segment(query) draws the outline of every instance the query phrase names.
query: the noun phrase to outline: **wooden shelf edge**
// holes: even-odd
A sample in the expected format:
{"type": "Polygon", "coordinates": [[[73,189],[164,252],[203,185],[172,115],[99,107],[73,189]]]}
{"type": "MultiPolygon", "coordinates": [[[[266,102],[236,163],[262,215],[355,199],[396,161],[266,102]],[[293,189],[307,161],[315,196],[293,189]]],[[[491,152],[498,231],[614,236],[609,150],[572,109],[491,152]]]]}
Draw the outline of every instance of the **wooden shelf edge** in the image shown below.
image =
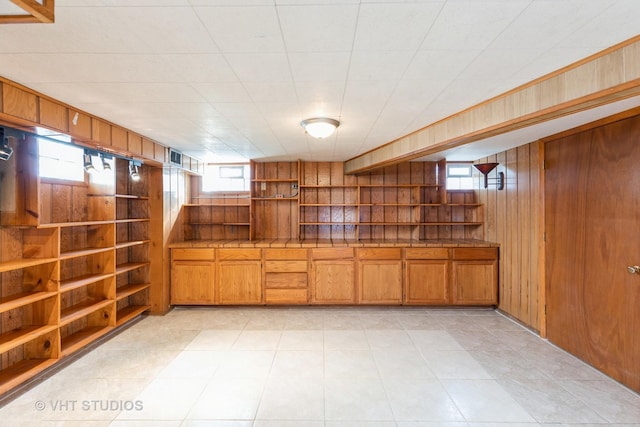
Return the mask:
{"type": "Polygon", "coordinates": [[[61,343],[61,357],[67,356],[84,347],[115,328],[112,326],[96,326],[94,327],[87,327],[69,336],[62,338],[61,343]]]}
{"type": "Polygon", "coordinates": [[[119,301],[144,290],[150,288],[151,284],[149,282],[144,284],[133,284],[121,287],[116,290],[116,301],[119,301]]]}
{"type": "Polygon", "coordinates": [[[12,310],[38,301],[52,297],[56,296],[58,292],[52,291],[39,291],[37,292],[24,292],[5,297],[0,299],[0,313],[12,310]]]}
{"type": "Polygon", "coordinates": [[[0,395],[1,395],[17,386],[53,365],[53,364],[57,363],[58,359],[28,359],[16,363],[11,366],[0,371],[0,395]]]}
{"type": "Polygon", "coordinates": [[[125,219],[117,219],[113,221],[117,224],[126,223],[145,222],[149,222],[150,220],[150,218],[129,218],[125,219]]]}
{"type": "Polygon", "coordinates": [[[258,178],[251,179],[251,182],[298,182],[298,178],[265,178],[263,179],[259,178],[258,178]]]}
{"type": "Polygon", "coordinates": [[[33,326],[17,329],[0,335],[0,353],[4,353],[12,349],[35,339],[41,336],[53,331],[59,327],[56,325],[44,325],[40,326],[33,326]]]}
{"type": "Polygon", "coordinates": [[[115,197],[118,198],[124,199],[143,200],[149,200],[149,197],[147,196],[141,196],[122,194],[115,194],[115,197]]]}
{"type": "Polygon", "coordinates": [[[63,310],[61,310],[60,321],[60,325],[61,327],[66,325],[85,316],[110,305],[114,303],[114,301],[110,299],[106,299],[102,300],[92,301],[91,300],[78,304],[74,305],[63,310]]]}
{"type": "Polygon", "coordinates": [[[81,276],[71,279],[61,281],[60,286],[60,293],[64,293],[73,290],[108,278],[113,276],[113,273],[104,273],[106,274],[88,275],[81,276]]]}
{"type": "Polygon", "coordinates": [[[70,222],[54,223],[50,223],[40,224],[37,228],[57,228],[74,227],[81,226],[102,225],[106,225],[114,223],[114,219],[109,220],[86,221],[76,222],[70,222]]]}
{"type": "Polygon", "coordinates": [[[116,243],[115,248],[117,249],[121,249],[145,244],[150,242],[150,240],[138,240],[136,241],[132,241],[116,243]]]}
{"type": "Polygon", "coordinates": [[[3,262],[0,263],[0,273],[31,267],[49,263],[57,262],[59,260],[56,258],[26,258],[28,259],[23,259],[11,261],[3,262]]]}
{"type": "Polygon", "coordinates": [[[119,326],[129,321],[139,315],[150,309],[152,307],[149,305],[145,305],[143,306],[129,306],[117,311],[116,316],[117,322],[116,320],[116,325],[119,326]]]}
{"type": "Polygon", "coordinates": [[[96,248],[90,248],[79,250],[63,252],[60,255],[60,260],[66,260],[90,255],[97,254],[113,250],[113,245],[108,247],[96,248]]]}
{"type": "Polygon", "coordinates": [[[129,263],[120,265],[116,267],[116,271],[115,274],[117,275],[125,273],[136,269],[141,268],[150,264],[149,262],[141,262],[137,263],[129,263]]]}

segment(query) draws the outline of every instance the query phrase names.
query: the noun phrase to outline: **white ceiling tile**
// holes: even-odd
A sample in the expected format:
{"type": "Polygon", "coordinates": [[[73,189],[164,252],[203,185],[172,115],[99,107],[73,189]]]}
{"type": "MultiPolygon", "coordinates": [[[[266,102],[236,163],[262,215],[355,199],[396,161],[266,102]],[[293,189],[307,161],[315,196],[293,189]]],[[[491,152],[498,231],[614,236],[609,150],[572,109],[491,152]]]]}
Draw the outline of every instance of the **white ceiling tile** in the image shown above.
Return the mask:
{"type": "Polygon", "coordinates": [[[277,6],[278,14],[286,46],[289,52],[335,52],[351,50],[356,26],[358,9],[357,5],[316,5],[306,6],[277,6]]]}
{"type": "Polygon", "coordinates": [[[288,56],[294,81],[299,82],[346,81],[349,66],[350,56],[350,52],[308,52],[306,53],[290,53],[288,56]]]}
{"type": "Polygon", "coordinates": [[[246,91],[245,87],[239,82],[238,83],[230,82],[226,83],[195,83],[191,85],[203,98],[213,104],[217,103],[238,102],[250,103],[251,99],[246,91]]]}
{"type": "Polygon", "coordinates": [[[426,81],[433,80],[449,80],[453,79],[458,75],[474,60],[481,54],[481,50],[455,50],[422,50],[417,52],[413,60],[404,73],[403,78],[410,80],[422,80],[426,81]]]}
{"type": "Polygon", "coordinates": [[[280,30],[277,13],[273,7],[251,7],[200,7],[196,8],[197,13],[216,44],[224,52],[247,52],[251,53],[270,52],[284,52],[284,46],[280,30]]]}
{"type": "Polygon", "coordinates": [[[413,57],[413,52],[405,51],[389,51],[372,53],[361,51],[354,51],[352,57],[349,72],[349,81],[356,81],[385,80],[395,80],[401,77],[413,57]]]}
{"type": "Polygon", "coordinates": [[[421,44],[442,6],[441,2],[424,3],[368,4],[361,5],[353,50],[377,51],[400,50],[416,50],[421,44]]]}
{"type": "Polygon", "coordinates": [[[467,0],[463,1],[448,1],[441,10],[438,18],[429,32],[423,44],[421,49],[482,49],[489,45],[531,2],[530,0],[488,1],[467,0]]]}
{"type": "Polygon", "coordinates": [[[271,53],[255,54],[241,54],[235,53],[226,55],[229,62],[235,73],[239,79],[245,82],[287,82],[292,81],[291,75],[286,54],[271,53]]]}
{"type": "MultiPolygon", "coordinates": [[[[499,82],[508,79],[525,67],[530,65],[536,67],[532,63],[542,52],[541,50],[525,49],[487,49],[478,57],[465,68],[457,77],[461,79],[480,79],[493,80],[499,82]]],[[[511,88],[505,88],[506,91],[511,88]]]]}
{"type": "Polygon", "coordinates": [[[222,54],[217,54],[213,53],[209,54],[173,54],[161,55],[167,66],[176,72],[182,81],[189,82],[205,83],[226,82],[235,82],[237,79],[233,71],[222,54]]]}
{"type": "Polygon", "coordinates": [[[304,105],[304,104],[317,102],[336,103],[340,102],[343,98],[346,85],[345,81],[315,81],[313,82],[296,82],[295,84],[296,90],[300,104],[304,105]]]}
{"type": "Polygon", "coordinates": [[[191,5],[196,6],[250,6],[271,5],[273,4],[273,0],[187,0],[191,5]]]}
{"type": "MultiPolygon", "coordinates": [[[[535,48],[549,48],[554,46],[602,12],[609,6],[610,0],[597,1],[571,0],[558,1],[554,0],[535,0],[493,41],[490,47],[495,48],[518,48],[525,47],[530,49],[535,48]]],[[[593,31],[600,31],[596,27],[593,31]]]]}
{"type": "Polygon", "coordinates": [[[255,102],[297,102],[296,90],[293,82],[258,83],[248,82],[245,87],[251,99],[255,102]]]}

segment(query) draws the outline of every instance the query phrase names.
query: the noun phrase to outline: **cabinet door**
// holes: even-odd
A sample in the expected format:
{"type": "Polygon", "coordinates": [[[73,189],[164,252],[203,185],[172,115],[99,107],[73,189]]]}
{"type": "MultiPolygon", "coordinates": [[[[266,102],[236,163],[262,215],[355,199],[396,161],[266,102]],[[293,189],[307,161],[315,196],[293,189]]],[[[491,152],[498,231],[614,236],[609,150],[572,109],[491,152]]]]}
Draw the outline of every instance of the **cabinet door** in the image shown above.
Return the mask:
{"type": "Polygon", "coordinates": [[[261,261],[219,261],[219,304],[259,304],[262,302],[261,269],[261,261]]]}
{"type": "Polygon", "coordinates": [[[173,261],[171,269],[171,304],[214,304],[214,263],[201,261],[173,261]]]}
{"type": "Polygon", "coordinates": [[[351,304],[355,303],[355,272],[354,261],[326,260],[317,260],[312,262],[311,284],[312,288],[312,302],[318,304],[351,304]]]}
{"type": "Polygon", "coordinates": [[[421,305],[419,304],[431,305],[450,304],[448,260],[408,260],[406,263],[406,275],[405,279],[406,289],[404,302],[408,305],[421,305]]]}
{"type": "Polygon", "coordinates": [[[453,304],[458,305],[497,305],[497,261],[493,260],[479,261],[458,261],[452,261],[453,295],[453,304]]]}
{"type": "Polygon", "coordinates": [[[402,300],[402,260],[370,260],[368,261],[360,261],[359,268],[359,303],[364,304],[401,304],[402,300]]]}

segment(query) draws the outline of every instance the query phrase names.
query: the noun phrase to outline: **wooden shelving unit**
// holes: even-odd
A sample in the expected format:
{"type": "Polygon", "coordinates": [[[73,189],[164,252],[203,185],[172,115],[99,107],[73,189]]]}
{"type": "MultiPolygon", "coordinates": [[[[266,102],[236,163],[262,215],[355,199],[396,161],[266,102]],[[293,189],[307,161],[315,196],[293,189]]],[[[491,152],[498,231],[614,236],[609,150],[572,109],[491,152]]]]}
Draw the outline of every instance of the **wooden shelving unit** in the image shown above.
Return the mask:
{"type": "Polygon", "coordinates": [[[136,183],[129,179],[127,160],[115,158],[112,172],[105,171],[96,176],[87,175],[86,183],[76,183],[41,180],[38,175],[37,141],[32,137],[22,141],[10,161],[0,163],[0,395],[53,365],[61,358],[77,351],[127,321],[149,309],[150,269],[150,209],[148,173],[144,165],[140,170],[143,179],[136,183]],[[6,200],[2,198],[22,194],[25,199],[6,200]]]}

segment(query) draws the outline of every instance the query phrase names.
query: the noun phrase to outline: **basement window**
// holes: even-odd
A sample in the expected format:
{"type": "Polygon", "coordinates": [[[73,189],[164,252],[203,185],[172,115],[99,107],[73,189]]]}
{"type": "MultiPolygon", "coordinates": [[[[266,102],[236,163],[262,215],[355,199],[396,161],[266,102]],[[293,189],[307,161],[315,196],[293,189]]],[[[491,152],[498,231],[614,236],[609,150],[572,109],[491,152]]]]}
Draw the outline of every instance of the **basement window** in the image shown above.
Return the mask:
{"type": "Polygon", "coordinates": [[[250,177],[249,164],[207,164],[205,167],[202,182],[202,192],[248,192],[250,189],[250,177]]]}
{"type": "Polygon", "coordinates": [[[474,186],[472,165],[468,163],[447,163],[447,171],[446,186],[447,190],[473,190],[474,186]]]}
{"type": "Polygon", "coordinates": [[[39,160],[39,177],[44,178],[80,182],[85,182],[85,172],[83,166],[83,159],[84,149],[63,143],[59,143],[46,139],[38,138],[39,160]]]}

